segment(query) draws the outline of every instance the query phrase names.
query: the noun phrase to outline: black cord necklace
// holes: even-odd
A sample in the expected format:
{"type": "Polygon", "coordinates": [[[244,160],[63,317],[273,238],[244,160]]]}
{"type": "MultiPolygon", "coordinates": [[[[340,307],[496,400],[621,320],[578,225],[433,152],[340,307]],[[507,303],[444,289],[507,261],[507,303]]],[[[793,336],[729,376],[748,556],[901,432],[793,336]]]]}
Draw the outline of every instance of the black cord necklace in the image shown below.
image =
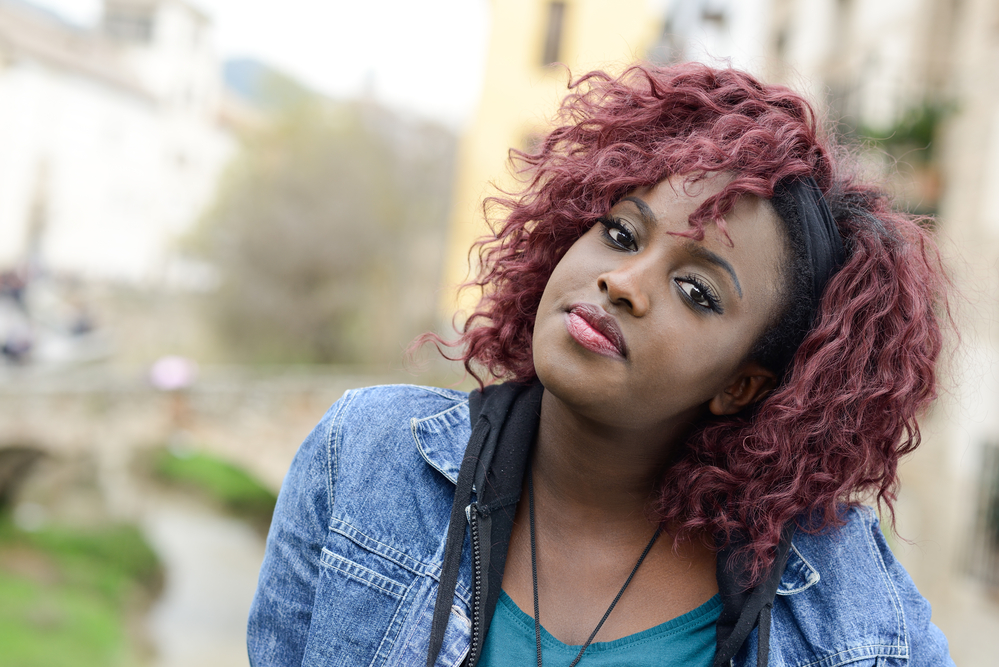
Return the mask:
{"type": "MultiPolygon", "coordinates": [[[[528,473],[529,507],[531,554],[533,587],[534,619],[538,667],[542,667],[541,627],[539,613],[539,606],[535,525],[533,471],[529,464],[528,473]]],[[[624,593],[637,571],[661,533],[663,527],[659,526],[646,546],[626,581],[589,637],[581,648],[578,654],[568,667],[575,667],[624,593]]]]}

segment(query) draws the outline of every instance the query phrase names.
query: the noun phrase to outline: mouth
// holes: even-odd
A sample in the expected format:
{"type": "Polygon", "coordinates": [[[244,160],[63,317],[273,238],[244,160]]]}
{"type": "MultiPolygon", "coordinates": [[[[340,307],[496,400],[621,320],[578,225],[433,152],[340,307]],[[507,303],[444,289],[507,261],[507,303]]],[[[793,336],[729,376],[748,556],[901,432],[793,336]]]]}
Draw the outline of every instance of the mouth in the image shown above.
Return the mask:
{"type": "Polygon", "coordinates": [[[600,355],[617,358],[626,358],[627,352],[624,337],[615,319],[600,308],[591,304],[576,304],[571,307],[566,316],[567,324],[567,329],[571,337],[583,347],[600,355]]]}

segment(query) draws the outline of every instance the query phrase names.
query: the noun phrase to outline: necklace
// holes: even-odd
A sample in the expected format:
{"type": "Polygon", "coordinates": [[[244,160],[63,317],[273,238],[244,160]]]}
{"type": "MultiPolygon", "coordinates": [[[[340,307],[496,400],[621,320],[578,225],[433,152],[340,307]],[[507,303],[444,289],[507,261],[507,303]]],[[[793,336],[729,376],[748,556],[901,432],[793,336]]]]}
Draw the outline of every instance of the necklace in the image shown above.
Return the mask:
{"type": "MultiPolygon", "coordinates": [[[[533,586],[534,622],[536,639],[537,661],[538,667],[542,667],[542,651],[541,644],[537,568],[533,476],[533,471],[529,464],[528,473],[529,507],[531,556],[533,586]]],[[[659,536],[662,529],[660,524],[645,548],[624,584],[590,635],[569,667],[575,667],[624,593],[639,568],[659,536]]]]}

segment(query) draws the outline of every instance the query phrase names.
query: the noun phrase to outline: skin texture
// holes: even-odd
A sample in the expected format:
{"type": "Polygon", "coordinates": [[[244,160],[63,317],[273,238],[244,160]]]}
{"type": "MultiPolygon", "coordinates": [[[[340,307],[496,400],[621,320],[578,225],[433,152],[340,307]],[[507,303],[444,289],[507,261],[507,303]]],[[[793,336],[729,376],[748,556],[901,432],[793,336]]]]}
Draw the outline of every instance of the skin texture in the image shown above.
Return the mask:
{"type": "MultiPolygon", "coordinates": [[[[551,276],[541,301],[534,333],[534,363],[545,388],[538,439],[532,461],[536,498],[539,592],[542,626],[566,644],[583,644],[621,586],[656,527],[647,517],[657,482],[692,424],[712,414],[731,414],[760,399],[774,387],[774,373],[745,358],[758,338],[772,323],[778,310],[785,243],[775,213],[766,201],[744,196],[725,218],[727,235],[716,225],[707,226],[701,242],[679,235],[689,231],[688,216],[708,197],[722,189],[728,177],[721,173],[685,186],[681,177],[629,194],[610,210],[607,224],[599,222],[570,248],[551,276]],[[623,338],[623,355],[584,320],[569,314],[580,303],[608,314],[623,338]],[[718,301],[714,305],[704,295],[705,287],[718,301]]],[[[694,609],[717,592],[714,555],[705,540],[688,542],[674,552],[669,535],[662,536],[594,641],[608,641],[653,627],[694,609]]],[[[502,586],[521,609],[533,616],[528,504],[519,503],[502,586]]]]}

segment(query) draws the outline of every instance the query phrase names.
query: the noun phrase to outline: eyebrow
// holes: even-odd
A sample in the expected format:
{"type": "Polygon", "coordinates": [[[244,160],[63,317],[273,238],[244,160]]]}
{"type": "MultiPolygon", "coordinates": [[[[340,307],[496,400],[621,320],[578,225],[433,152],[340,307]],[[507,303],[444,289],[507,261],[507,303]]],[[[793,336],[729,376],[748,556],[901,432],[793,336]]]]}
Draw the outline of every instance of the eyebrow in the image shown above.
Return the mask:
{"type": "MultiPolygon", "coordinates": [[[[720,256],[693,241],[689,241],[683,245],[685,249],[691,256],[715,265],[727,272],[731,278],[740,299],[743,295],[740,283],[734,270],[730,263],[720,256]]],[[[639,213],[647,225],[654,226],[658,224],[656,216],[646,202],[636,196],[628,196],[621,199],[633,203],[638,209],[639,213]]]]}

